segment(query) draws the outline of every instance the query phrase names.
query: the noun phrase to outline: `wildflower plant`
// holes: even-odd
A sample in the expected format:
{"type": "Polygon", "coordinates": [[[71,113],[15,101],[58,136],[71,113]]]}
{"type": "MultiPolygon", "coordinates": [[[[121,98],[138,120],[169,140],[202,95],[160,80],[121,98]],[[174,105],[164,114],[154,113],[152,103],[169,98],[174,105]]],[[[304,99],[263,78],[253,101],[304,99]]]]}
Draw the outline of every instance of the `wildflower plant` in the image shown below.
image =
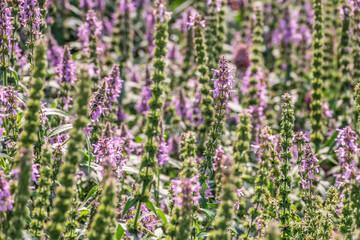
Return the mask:
{"type": "Polygon", "coordinates": [[[38,113],[41,107],[42,90],[43,84],[46,74],[45,67],[46,69],[46,48],[43,41],[39,41],[35,49],[35,53],[34,57],[35,61],[35,67],[33,72],[32,87],[27,105],[28,110],[25,116],[26,122],[24,126],[24,131],[20,137],[20,144],[18,152],[15,158],[16,165],[19,169],[18,182],[14,210],[14,216],[11,220],[11,226],[9,234],[13,239],[22,239],[22,230],[25,226],[25,219],[27,215],[26,206],[30,196],[30,192],[29,187],[31,174],[33,153],[32,147],[36,142],[36,135],[38,127],[39,116],[38,113]]]}
{"type": "Polygon", "coordinates": [[[204,159],[201,164],[201,173],[200,180],[202,183],[206,182],[209,177],[207,174],[208,169],[211,173],[212,165],[212,159],[219,144],[219,140],[223,130],[223,121],[225,117],[225,113],[227,109],[227,105],[229,101],[234,90],[232,89],[234,82],[232,75],[234,69],[229,69],[228,61],[224,56],[219,60],[218,69],[214,71],[214,90],[211,91],[215,100],[214,115],[214,121],[212,122],[208,138],[205,145],[204,159]]]}
{"type": "Polygon", "coordinates": [[[147,138],[145,145],[146,152],[142,159],[140,176],[142,184],[142,190],[137,195],[137,202],[138,200],[136,215],[134,221],[134,228],[136,229],[142,203],[147,201],[148,197],[147,189],[150,189],[156,164],[155,160],[159,147],[155,142],[155,138],[160,132],[159,124],[161,120],[161,116],[160,114],[163,103],[160,98],[162,94],[162,83],[165,79],[164,69],[165,67],[165,62],[163,58],[167,55],[166,46],[168,34],[167,31],[167,25],[168,15],[165,11],[164,3],[160,1],[157,11],[157,27],[155,36],[156,42],[156,46],[154,52],[155,57],[154,64],[155,71],[152,77],[153,85],[151,89],[152,97],[149,101],[150,111],[148,114],[148,120],[145,131],[147,138]]]}
{"type": "Polygon", "coordinates": [[[312,124],[312,130],[313,132],[311,138],[315,145],[318,150],[319,145],[322,141],[321,131],[322,127],[321,121],[322,117],[322,70],[323,48],[323,44],[322,37],[323,39],[322,9],[322,5],[321,1],[315,1],[314,4],[315,23],[314,27],[315,31],[314,36],[314,41],[313,45],[314,49],[313,66],[313,78],[311,83],[313,90],[311,97],[312,97],[312,104],[311,106],[312,110],[311,114],[312,124]]]}
{"type": "Polygon", "coordinates": [[[75,100],[75,113],[78,115],[74,122],[74,128],[69,134],[68,148],[64,158],[64,162],[60,168],[60,175],[58,175],[58,180],[61,185],[56,191],[56,198],[54,202],[54,209],[52,212],[50,217],[52,221],[47,224],[46,231],[50,237],[56,239],[63,233],[66,219],[67,219],[68,213],[71,207],[71,201],[74,194],[74,179],[79,162],[81,158],[80,154],[76,149],[80,149],[85,139],[83,131],[87,124],[87,118],[88,110],[87,105],[90,95],[90,88],[89,84],[86,80],[86,76],[80,74],[79,79],[79,83],[77,93],[77,97],[75,100]]]}
{"type": "Polygon", "coordinates": [[[225,0],[192,1],[136,0],[1,0],[0,5],[0,240],[37,239],[41,240],[110,239],[164,239],[168,240],[245,239],[358,239],[360,231],[359,122],[360,111],[359,54],[359,0],[269,1],[264,2],[225,0]],[[233,56],[233,62],[228,61],[228,56],[233,56]]]}
{"type": "Polygon", "coordinates": [[[281,133],[282,139],[281,143],[282,149],[280,156],[282,160],[281,166],[280,189],[280,200],[279,204],[280,210],[280,217],[282,232],[282,238],[286,238],[291,236],[291,229],[290,225],[291,217],[291,206],[292,204],[289,195],[291,191],[291,176],[289,176],[290,168],[290,161],[292,157],[292,152],[289,150],[292,145],[293,126],[294,122],[294,111],[292,103],[292,97],[288,94],[284,94],[282,97],[282,121],[281,125],[282,129],[281,133]]]}

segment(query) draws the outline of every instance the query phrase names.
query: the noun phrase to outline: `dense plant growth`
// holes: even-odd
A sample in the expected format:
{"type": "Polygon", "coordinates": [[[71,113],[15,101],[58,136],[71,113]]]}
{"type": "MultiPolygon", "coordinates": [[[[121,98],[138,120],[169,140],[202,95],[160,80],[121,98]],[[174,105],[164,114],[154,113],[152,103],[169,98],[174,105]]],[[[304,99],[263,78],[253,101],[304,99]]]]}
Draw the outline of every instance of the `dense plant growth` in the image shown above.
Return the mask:
{"type": "Polygon", "coordinates": [[[260,1],[222,0],[0,0],[0,240],[60,240],[80,239],[99,240],[162,239],[167,240],[294,239],[360,239],[360,172],[359,168],[360,100],[360,0],[264,0],[260,1]]]}

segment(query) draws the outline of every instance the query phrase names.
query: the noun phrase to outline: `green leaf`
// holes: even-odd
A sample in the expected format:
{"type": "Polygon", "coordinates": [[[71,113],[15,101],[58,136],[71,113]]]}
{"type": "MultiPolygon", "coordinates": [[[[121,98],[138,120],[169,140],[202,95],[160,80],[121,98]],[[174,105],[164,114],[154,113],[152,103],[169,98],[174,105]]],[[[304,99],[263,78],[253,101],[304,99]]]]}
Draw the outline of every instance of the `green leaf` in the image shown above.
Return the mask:
{"type": "Polygon", "coordinates": [[[83,154],[87,159],[88,157],[88,153],[87,153],[84,151],[80,149],[78,151],[83,154]]]}
{"type": "Polygon", "coordinates": [[[138,136],[135,138],[135,142],[138,143],[142,143],[143,142],[143,138],[142,138],[139,136],[138,136]]]}
{"type": "Polygon", "coordinates": [[[338,134],[338,131],[334,131],[334,132],[330,138],[331,139],[327,140],[323,146],[321,146],[321,148],[328,147],[333,144],[338,134]]]}
{"type": "Polygon", "coordinates": [[[122,214],[123,217],[129,209],[135,205],[136,205],[136,204],[138,201],[138,199],[133,198],[129,198],[127,202],[124,207],[122,214]]]}
{"type": "Polygon", "coordinates": [[[94,196],[97,191],[99,187],[99,185],[97,185],[93,187],[88,194],[84,200],[84,202],[87,202],[90,198],[94,196]]]}
{"type": "Polygon", "coordinates": [[[17,97],[20,102],[27,108],[26,101],[27,103],[28,98],[24,95],[22,93],[18,93],[18,96],[17,97]]]}
{"type": "Polygon", "coordinates": [[[203,212],[204,212],[209,220],[213,218],[215,216],[215,212],[211,210],[202,208],[199,209],[203,212]]]}
{"type": "Polygon", "coordinates": [[[200,233],[197,237],[201,239],[208,236],[210,234],[206,232],[201,232],[203,233],[200,233]]]}
{"type": "Polygon", "coordinates": [[[163,221],[166,226],[168,222],[166,216],[163,211],[159,208],[156,208],[156,212],[159,218],[163,221]]]}
{"type": "Polygon", "coordinates": [[[11,157],[9,156],[8,155],[4,153],[0,153],[0,157],[9,158],[11,157]]]}
{"type": "Polygon", "coordinates": [[[63,125],[62,125],[51,130],[50,129],[50,133],[48,135],[49,138],[61,133],[62,133],[69,130],[73,128],[73,125],[71,124],[65,124],[63,125]]]}
{"type": "Polygon", "coordinates": [[[121,239],[125,232],[126,228],[126,226],[122,226],[121,222],[120,224],[118,224],[116,231],[116,240],[121,240],[121,239]]]}
{"type": "Polygon", "coordinates": [[[14,77],[16,81],[16,85],[19,85],[19,78],[17,73],[13,68],[9,67],[9,69],[13,74],[14,77]]]}
{"type": "Polygon", "coordinates": [[[145,203],[148,208],[149,208],[156,214],[157,218],[161,219],[165,225],[168,223],[166,216],[161,209],[157,208],[152,202],[148,201],[146,202],[145,203]]]}
{"type": "MultiPolygon", "coordinates": [[[[90,163],[90,168],[92,169],[100,167],[99,166],[99,165],[93,162],[90,163]]],[[[88,167],[88,161],[81,161],[80,164],[81,164],[85,167],[88,167]]]]}
{"type": "Polygon", "coordinates": [[[45,108],[45,115],[56,115],[62,117],[67,117],[70,115],[64,111],[60,110],[61,109],[51,108],[45,108]]]}

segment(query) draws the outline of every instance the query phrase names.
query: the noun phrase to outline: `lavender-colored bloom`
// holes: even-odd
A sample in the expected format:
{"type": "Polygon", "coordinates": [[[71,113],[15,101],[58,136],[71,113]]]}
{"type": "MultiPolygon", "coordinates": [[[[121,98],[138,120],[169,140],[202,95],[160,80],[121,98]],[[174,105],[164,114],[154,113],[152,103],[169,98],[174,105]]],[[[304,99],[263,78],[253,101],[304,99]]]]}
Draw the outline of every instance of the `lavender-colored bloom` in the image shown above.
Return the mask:
{"type": "Polygon", "coordinates": [[[58,82],[61,87],[60,96],[59,95],[60,100],[60,104],[62,108],[66,111],[70,111],[68,110],[72,108],[72,97],[70,97],[69,93],[70,91],[74,86],[77,79],[76,76],[76,65],[73,61],[69,50],[67,46],[65,46],[62,56],[61,62],[58,64],[57,69],[57,73],[59,77],[58,82]]]}
{"type": "Polygon", "coordinates": [[[205,189],[204,196],[207,198],[213,198],[214,196],[212,192],[212,189],[208,186],[210,186],[209,181],[206,182],[206,187],[203,189],[205,189]]]}
{"type": "Polygon", "coordinates": [[[233,77],[235,68],[229,70],[228,65],[228,61],[224,56],[219,60],[218,70],[214,69],[211,69],[214,71],[214,75],[212,81],[214,81],[214,90],[211,90],[213,93],[214,98],[216,99],[218,98],[222,100],[224,104],[227,104],[232,94],[236,91],[232,90],[234,83],[233,77]]]}
{"type": "Polygon", "coordinates": [[[92,129],[93,131],[93,127],[89,126],[89,123],[84,129],[84,134],[89,137],[91,134],[92,129]]]}
{"type": "Polygon", "coordinates": [[[179,31],[184,32],[186,32],[189,28],[189,22],[191,22],[190,16],[194,15],[196,12],[193,8],[189,7],[185,11],[181,13],[181,18],[177,19],[176,22],[177,27],[179,31]]]}
{"type": "Polygon", "coordinates": [[[42,129],[45,129],[46,127],[46,123],[48,120],[46,113],[46,103],[42,103],[41,106],[41,108],[39,112],[39,120],[41,124],[42,129]]]}
{"type": "Polygon", "coordinates": [[[132,82],[138,83],[140,81],[141,77],[140,73],[141,71],[139,69],[138,65],[134,65],[132,71],[130,71],[130,78],[132,82]]]}
{"type": "Polygon", "coordinates": [[[319,181],[319,178],[315,176],[319,171],[319,165],[317,165],[317,154],[314,154],[314,153],[310,144],[308,142],[305,147],[304,156],[299,167],[299,172],[301,177],[301,181],[300,182],[302,185],[303,189],[307,189],[310,190],[312,186],[315,181],[319,181]]]}
{"type": "Polygon", "coordinates": [[[348,126],[343,129],[337,129],[338,135],[336,139],[338,149],[334,151],[338,154],[339,163],[342,169],[341,174],[336,174],[335,176],[339,187],[349,182],[353,175],[356,177],[358,170],[356,166],[357,164],[357,155],[359,152],[358,144],[354,142],[357,140],[355,136],[357,134],[348,126]]]}
{"type": "Polygon", "coordinates": [[[119,122],[124,122],[127,116],[127,115],[121,106],[119,106],[116,113],[118,123],[119,122]]]}
{"type": "Polygon", "coordinates": [[[144,19],[145,17],[146,27],[146,38],[148,42],[148,47],[149,53],[152,53],[155,47],[154,42],[155,29],[156,21],[155,15],[153,9],[149,9],[143,14],[145,14],[144,19]]]}
{"type": "Polygon", "coordinates": [[[134,5],[138,10],[139,8],[142,9],[146,7],[150,4],[150,0],[134,0],[134,5]]]}
{"type": "Polygon", "coordinates": [[[109,76],[103,80],[106,82],[106,98],[107,98],[105,102],[106,103],[106,107],[111,111],[113,110],[113,104],[117,102],[121,92],[123,80],[120,79],[120,75],[119,66],[115,65],[112,70],[109,76]]]}
{"type": "Polygon", "coordinates": [[[95,9],[104,10],[106,6],[106,1],[104,0],[79,0],[79,6],[80,8],[95,9]]]}
{"type": "Polygon", "coordinates": [[[38,1],[36,0],[19,0],[20,5],[19,6],[20,10],[19,12],[20,16],[19,19],[22,26],[26,27],[28,33],[34,35],[36,40],[40,35],[40,27],[42,19],[41,20],[41,15],[42,9],[38,7],[38,1]]]}
{"type": "Polygon", "coordinates": [[[219,12],[221,9],[222,4],[222,0],[207,0],[207,5],[210,6],[214,1],[215,3],[214,12],[219,12]]]}
{"type": "MultiPolygon", "coordinates": [[[[160,224],[159,220],[154,217],[154,216],[149,215],[145,217],[141,219],[141,221],[144,227],[149,230],[149,231],[154,232],[155,230],[160,224]]],[[[142,210],[141,214],[144,215],[145,215],[150,212],[144,205],[142,205],[141,210],[142,210]]]]}
{"type": "Polygon", "coordinates": [[[147,68],[146,72],[146,76],[144,85],[142,88],[141,95],[141,99],[138,104],[137,112],[142,114],[145,116],[150,109],[148,102],[150,99],[152,95],[151,90],[152,80],[151,80],[149,71],[147,68]]]}
{"type": "Polygon", "coordinates": [[[60,64],[57,67],[57,72],[59,76],[58,82],[60,86],[67,85],[74,85],[77,79],[76,76],[76,65],[71,56],[70,51],[67,46],[65,46],[60,64]]]}
{"type": "Polygon", "coordinates": [[[356,139],[355,135],[356,135],[355,131],[351,130],[352,129],[348,126],[343,129],[337,129],[338,133],[338,137],[334,140],[338,143],[337,144],[338,149],[334,152],[338,153],[339,163],[342,167],[345,167],[345,164],[352,164],[355,159],[356,155],[359,151],[359,149],[357,143],[355,143],[356,139]]]}
{"type": "Polygon", "coordinates": [[[11,37],[13,32],[14,28],[12,24],[13,17],[11,17],[11,8],[7,8],[6,5],[6,1],[3,1],[0,5],[0,51],[0,55],[5,54],[11,48],[10,43],[12,39],[11,37]]]}
{"type": "Polygon", "coordinates": [[[166,20],[170,20],[171,18],[172,13],[167,11],[165,11],[164,3],[161,0],[158,7],[157,16],[159,19],[160,23],[162,23],[166,20]]]}
{"type": "Polygon", "coordinates": [[[324,102],[322,105],[322,109],[324,116],[325,116],[330,119],[331,118],[333,117],[333,113],[335,113],[331,110],[330,110],[328,102],[324,102]]]}
{"type": "Polygon", "coordinates": [[[17,99],[19,96],[19,94],[17,90],[15,90],[11,87],[0,87],[0,103],[2,108],[1,109],[1,117],[4,117],[16,119],[17,115],[17,99]]]}
{"type": "Polygon", "coordinates": [[[167,58],[172,61],[175,61],[182,62],[183,58],[183,56],[179,50],[178,50],[176,45],[172,46],[174,47],[171,47],[169,51],[168,50],[167,58]]]}
{"type": "Polygon", "coordinates": [[[134,140],[134,137],[131,132],[128,128],[125,123],[122,123],[120,130],[120,132],[116,134],[117,139],[119,143],[123,148],[127,156],[129,156],[135,151],[137,151],[137,145],[134,140]]]}
{"type": "Polygon", "coordinates": [[[172,188],[174,195],[173,199],[175,203],[175,205],[179,207],[181,209],[188,209],[190,208],[192,203],[196,205],[198,204],[201,197],[199,192],[201,188],[200,183],[198,179],[198,176],[193,176],[195,177],[176,180],[175,179],[171,180],[172,184],[172,188]]]}
{"type": "Polygon", "coordinates": [[[291,12],[290,13],[290,9],[287,9],[286,13],[283,19],[280,20],[280,23],[279,23],[282,34],[282,40],[286,43],[288,43],[295,40],[294,37],[296,37],[296,33],[298,28],[298,12],[293,11],[291,12]]]}
{"type": "Polygon", "coordinates": [[[62,47],[58,45],[58,44],[52,35],[49,34],[47,46],[47,54],[50,66],[55,67],[59,65],[61,61],[63,55],[63,51],[64,51],[62,47]]]}
{"type": "Polygon", "coordinates": [[[120,0],[119,5],[119,12],[121,15],[125,15],[126,12],[133,13],[131,12],[135,12],[136,9],[134,4],[132,0],[120,0]]]}
{"type": "Polygon", "coordinates": [[[213,158],[213,169],[214,171],[218,170],[222,168],[222,164],[224,160],[224,159],[226,156],[224,151],[222,147],[221,146],[216,149],[215,156],[213,158]]]}
{"type": "Polygon", "coordinates": [[[168,146],[165,140],[163,138],[160,140],[159,149],[158,160],[159,166],[163,166],[167,164],[168,158],[169,157],[168,155],[169,149],[168,151],[168,146]]]}
{"type": "Polygon", "coordinates": [[[86,20],[83,25],[80,26],[78,30],[78,37],[80,41],[82,50],[85,54],[87,54],[89,50],[90,39],[89,36],[97,37],[101,34],[103,29],[102,22],[99,21],[96,15],[96,12],[92,10],[89,10],[86,16],[86,20]]]}
{"type": "Polygon", "coordinates": [[[40,172],[39,170],[40,164],[38,163],[34,164],[32,166],[32,175],[31,177],[32,181],[35,181],[33,182],[37,183],[37,180],[40,176],[40,172]]]}
{"type": "MultiPolygon", "coordinates": [[[[236,193],[238,198],[239,199],[240,199],[245,195],[244,193],[244,189],[237,189],[236,193]]],[[[236,201],[235,204],[235,209],[238,210],[239,210],[240,206],[240,202],[238,201],[236,201]]]]}
{"type": "Polygon", "coordinates": [[[177,98],[176,96],[175,102],[174,102],[177,113],[180,118],[184,120],[191,121],[192,116],[192,112],[191,103],[182,90],[181,90],[178,96],[177,98]]]}
{"type": "Polygon", "coordinates": [[[205,28],[205,20],[201,20],[201,16],[197,14],[193,14],[195,15],[190,15],[189,17],[189,21],[187,23],[188,29],[189,29],[194,26],[195,26],[195,23],[199,24],[202,28],[205,28]]]}
{"type": "Polygon", "coordinates": [[[98,90],[94,95],[89,104],[91,120],[93,122],[99,122],[101,116],[105,116],[106,110],[107,109],[105,105],[105,94],[106,88],[105,84],[107,84],[103,81],[100,85],[99,89],[98,90]]]}
{"type": "Polygon", "coordinates": [[[121,178],[122,176],[122,169],[125,164],[126,160],[126,156],[124,154],[124,150],[122,146],[122,142],[120,138],[115,137],[113,138],[103,138],[99,139],[97,144],[93,144],[94,148],[93,152],[95,159],[95,163],[100,163],[104,162],[108,165],[112,166],[113,170],[117,173],[117,177],[121,178]]]}
{"type": "Polygon", "coordinates": [[[10,189],[11,183],[12,182],[7,180],[5,174],[2,172],[4,171],[0,169],[0,212],[10,211],[14,208],[13,207],[14,200],[11,199],[11,194],[10,189]]]}
{"type": "Polygon", "coordinates": [[[164,128],[163,123],[161,120],[159,124],[160,126],[160,131],[159,144],[159,148],[157,156],[158,160],[158,162],[159,166],[163,166],[166,165],[167,162],[169,157],[169,151],[167,143],[164,138],[164,128]]]}

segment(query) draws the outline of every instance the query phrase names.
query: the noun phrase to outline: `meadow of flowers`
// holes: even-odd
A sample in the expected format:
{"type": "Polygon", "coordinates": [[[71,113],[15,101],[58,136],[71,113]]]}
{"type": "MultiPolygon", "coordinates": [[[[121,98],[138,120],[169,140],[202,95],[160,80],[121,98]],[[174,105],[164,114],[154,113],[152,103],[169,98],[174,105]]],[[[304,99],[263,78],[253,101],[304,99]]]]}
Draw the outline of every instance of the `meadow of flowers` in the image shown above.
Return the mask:
{"type": "Polygon", "coordinates": [[[360,8],[360,0],[68,0],[0,0],[0,240],[60,240],[78,239],[101,240],[229,240],[236,239],[299,240],[360,239],[360,8]]]}

